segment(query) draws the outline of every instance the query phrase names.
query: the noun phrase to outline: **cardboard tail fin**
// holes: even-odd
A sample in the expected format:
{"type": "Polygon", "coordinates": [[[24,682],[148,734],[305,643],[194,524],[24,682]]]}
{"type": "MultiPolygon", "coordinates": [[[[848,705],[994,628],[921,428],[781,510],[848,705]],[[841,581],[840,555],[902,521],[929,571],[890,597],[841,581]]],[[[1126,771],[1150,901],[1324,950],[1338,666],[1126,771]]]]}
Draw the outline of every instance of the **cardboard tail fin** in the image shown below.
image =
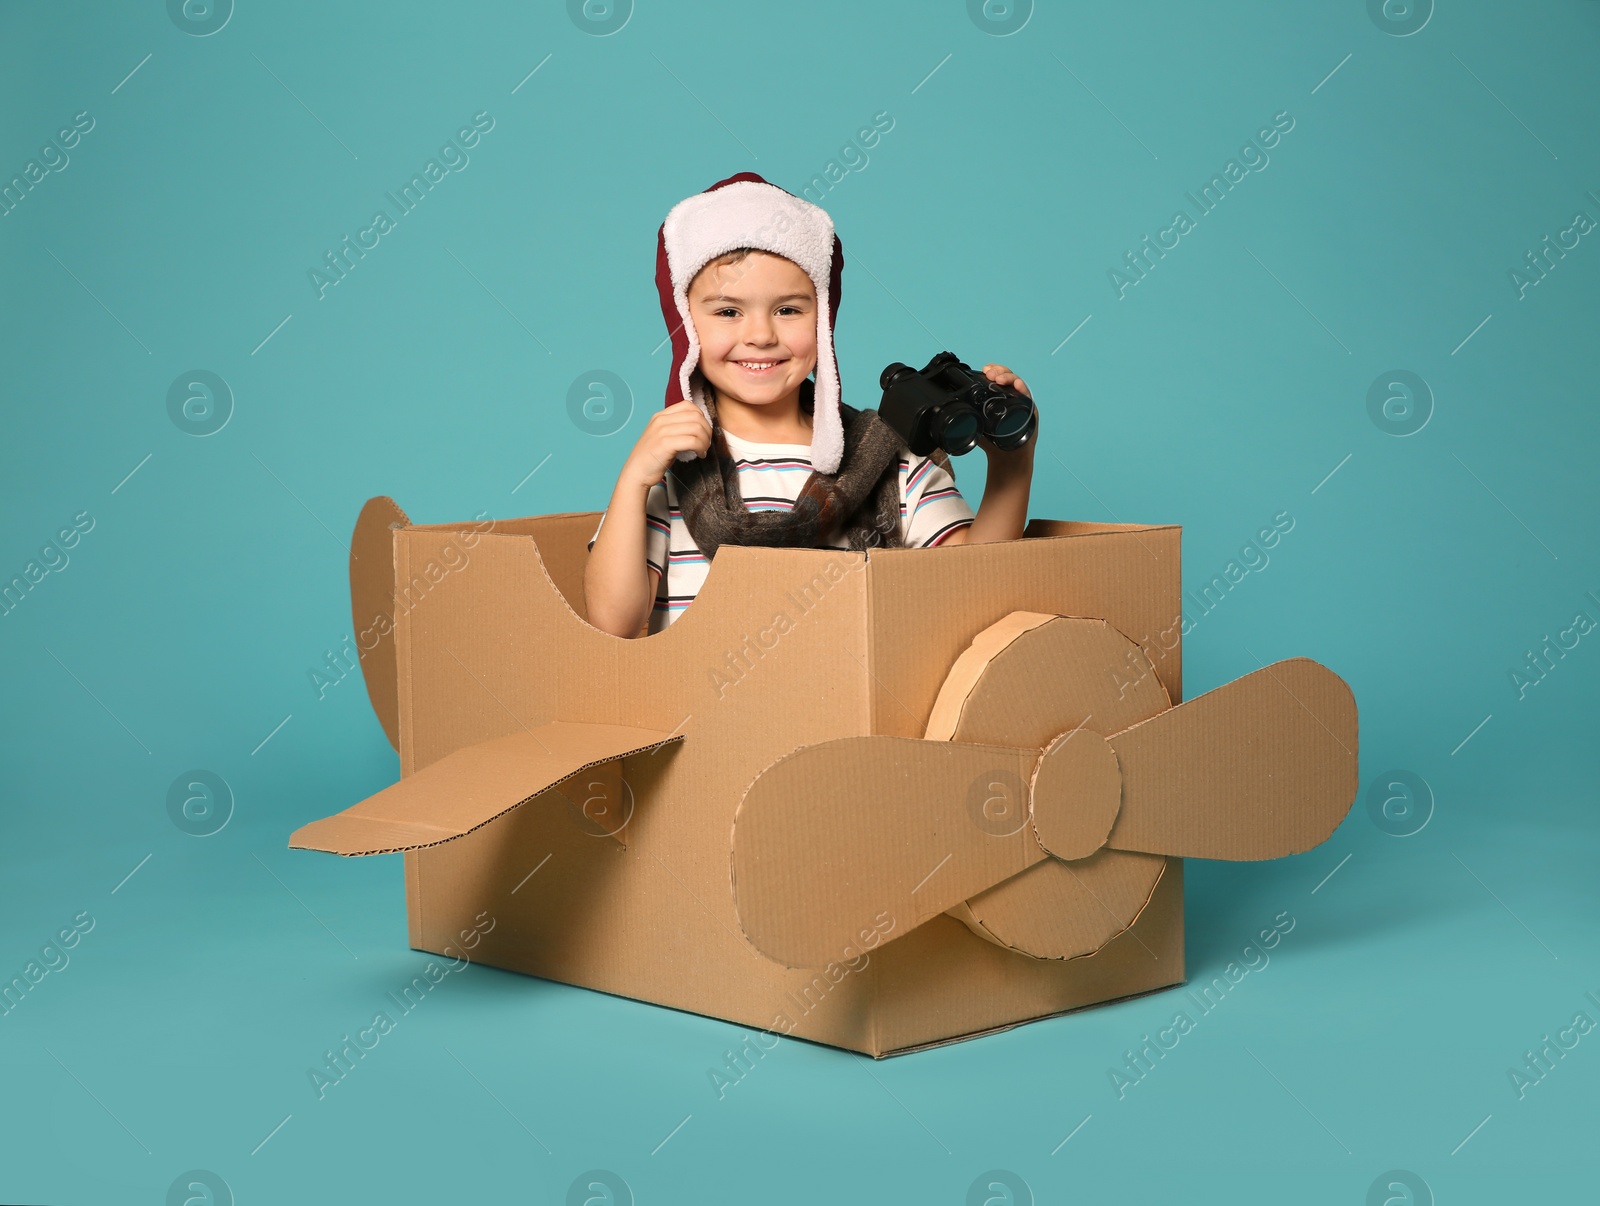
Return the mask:
{"type": "Polygon", "coordinates": [[[303,825],[290,837],[290,848],[320,850],[347,856],[397,852],[441,844],[471,832],[593,765],[646,752],[683,739],[681,734],[624,726],[552,721],[521,732],[460,749],[337,815],[303,825]]]}
{"type": "Polygon", "coordinates": [[[399,751],[398,670],[394,639],[395,582],[393,529],[409,525],[409,518],[391,497],[379,496],[367,500],[359,514],[351,537],[349,567],[353,629],[369,700],[392,746],[399,751]]]}

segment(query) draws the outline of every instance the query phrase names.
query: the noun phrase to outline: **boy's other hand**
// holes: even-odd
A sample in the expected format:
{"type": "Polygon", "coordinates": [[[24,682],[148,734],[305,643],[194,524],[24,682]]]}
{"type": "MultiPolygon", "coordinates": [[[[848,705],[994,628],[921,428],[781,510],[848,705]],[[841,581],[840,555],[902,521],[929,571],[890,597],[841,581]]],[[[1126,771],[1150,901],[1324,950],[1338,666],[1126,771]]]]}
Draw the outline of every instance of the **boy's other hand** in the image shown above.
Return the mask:
{"type": "Polygon", "coordinates": [[[684,400],[658,411],[651,417],[630,455],[623,471],[623,480],[632,482],[647,490],[662,480],[669,466],[679,452],[689,450],[703,456],[710,448],[712,433],[711,424],[692,401],[684,400]]]}
{"type": "Polygon", "coordinates": [[[1032,400],[1031,392],[1022,380],[1013,372],[1003,365],[995,364],[987,364],[983,366],[983,371],[988,379],[997,384],[1004,386],[1012,386],[1032,400]]]}
{"type": "MultiPolygon", "coordinates": [[[[1032,395],[1025,382],[1007,367],[999,364],[985,364],[982,369],[988,379],[998,385],[1013,387],[1032,401],[1032,395]]],[[[981,431],[977,440],[989,457],[1025,459],[1031,461],[1038,439],[1037,427],[1034,436],[1022,448],[1006,451],[998,449],[981,431]]],[[[1036,424],[1038,409],[1036,404],[1036,424]]]]}

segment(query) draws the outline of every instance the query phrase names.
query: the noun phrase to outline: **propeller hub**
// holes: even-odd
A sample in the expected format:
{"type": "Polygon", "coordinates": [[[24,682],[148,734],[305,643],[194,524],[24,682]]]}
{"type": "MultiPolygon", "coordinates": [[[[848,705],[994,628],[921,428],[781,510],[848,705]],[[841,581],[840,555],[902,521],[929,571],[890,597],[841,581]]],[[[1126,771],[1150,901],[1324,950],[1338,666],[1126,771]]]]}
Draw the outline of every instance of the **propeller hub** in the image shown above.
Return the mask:
{"type": "Polygon", "coordinates": [[[1121,809],[1122,775],[1115,752],[1102,736],[1082,726],[1054,738],[1044,749],[1035,768],[1031,786],[1032,819],[1035,836],[1041,846],[1057,859],[1072,861],[1086,858],[1103,846],[1121,809]]]}

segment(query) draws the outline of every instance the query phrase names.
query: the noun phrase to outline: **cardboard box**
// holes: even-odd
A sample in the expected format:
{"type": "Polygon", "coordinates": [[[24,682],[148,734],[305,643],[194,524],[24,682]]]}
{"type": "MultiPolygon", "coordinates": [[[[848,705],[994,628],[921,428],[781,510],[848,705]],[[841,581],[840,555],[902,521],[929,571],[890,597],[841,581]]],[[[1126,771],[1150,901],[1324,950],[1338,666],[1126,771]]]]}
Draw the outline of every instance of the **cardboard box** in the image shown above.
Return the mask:
{"type": "Polygon", "coordinates": [[[390,498],[364,507],[351,546],[352,611],[372,705],[400,754],[402,780],[349,810],[296,830],[289,845],[353,856],[404,851],[410,946],[885,1057],[1183,983],[1182,858],[1277,858],[1321,843],[1346,815],[1357,791],[1356,705],[1344,681],[1307,658],[1276,662],[1187,704],[1182,701],[1179,527],[1032,520],[1020,541],[912,550],[722,548],[696,601],[663,633],[621,640],[586,624],[582,575],[598,512],[460,524],[413,525],[390,498]]]}

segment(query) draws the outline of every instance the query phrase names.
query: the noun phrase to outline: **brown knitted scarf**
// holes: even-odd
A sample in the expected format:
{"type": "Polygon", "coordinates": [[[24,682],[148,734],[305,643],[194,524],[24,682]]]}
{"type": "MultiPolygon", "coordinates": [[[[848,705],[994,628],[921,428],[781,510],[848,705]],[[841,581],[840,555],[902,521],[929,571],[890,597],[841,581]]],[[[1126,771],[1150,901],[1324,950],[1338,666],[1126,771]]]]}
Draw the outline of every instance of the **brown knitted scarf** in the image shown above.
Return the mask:
{"type": "MultiPolygon", "coordinates": [[[[828,541],[841,532],[852,550],[901,547],[898,457],[906,449],[902,437],[872,410],[860,410],[841,404],[845,443],[839,472],[828,476],[812,470],[790,511],[749,509],[744,505],[736,467],[716,416],[714,396],[707,390],[707,406],[713,422],[713,442],[708,455],[671,463],[668,471],[675,476],[680,513],[698,549],[710,560],[723,544],[777,547],[827,547],[828,541]]],[[[813,383],[808,380],[802,384],[801,404],[810,410],[813,383]]]]}

